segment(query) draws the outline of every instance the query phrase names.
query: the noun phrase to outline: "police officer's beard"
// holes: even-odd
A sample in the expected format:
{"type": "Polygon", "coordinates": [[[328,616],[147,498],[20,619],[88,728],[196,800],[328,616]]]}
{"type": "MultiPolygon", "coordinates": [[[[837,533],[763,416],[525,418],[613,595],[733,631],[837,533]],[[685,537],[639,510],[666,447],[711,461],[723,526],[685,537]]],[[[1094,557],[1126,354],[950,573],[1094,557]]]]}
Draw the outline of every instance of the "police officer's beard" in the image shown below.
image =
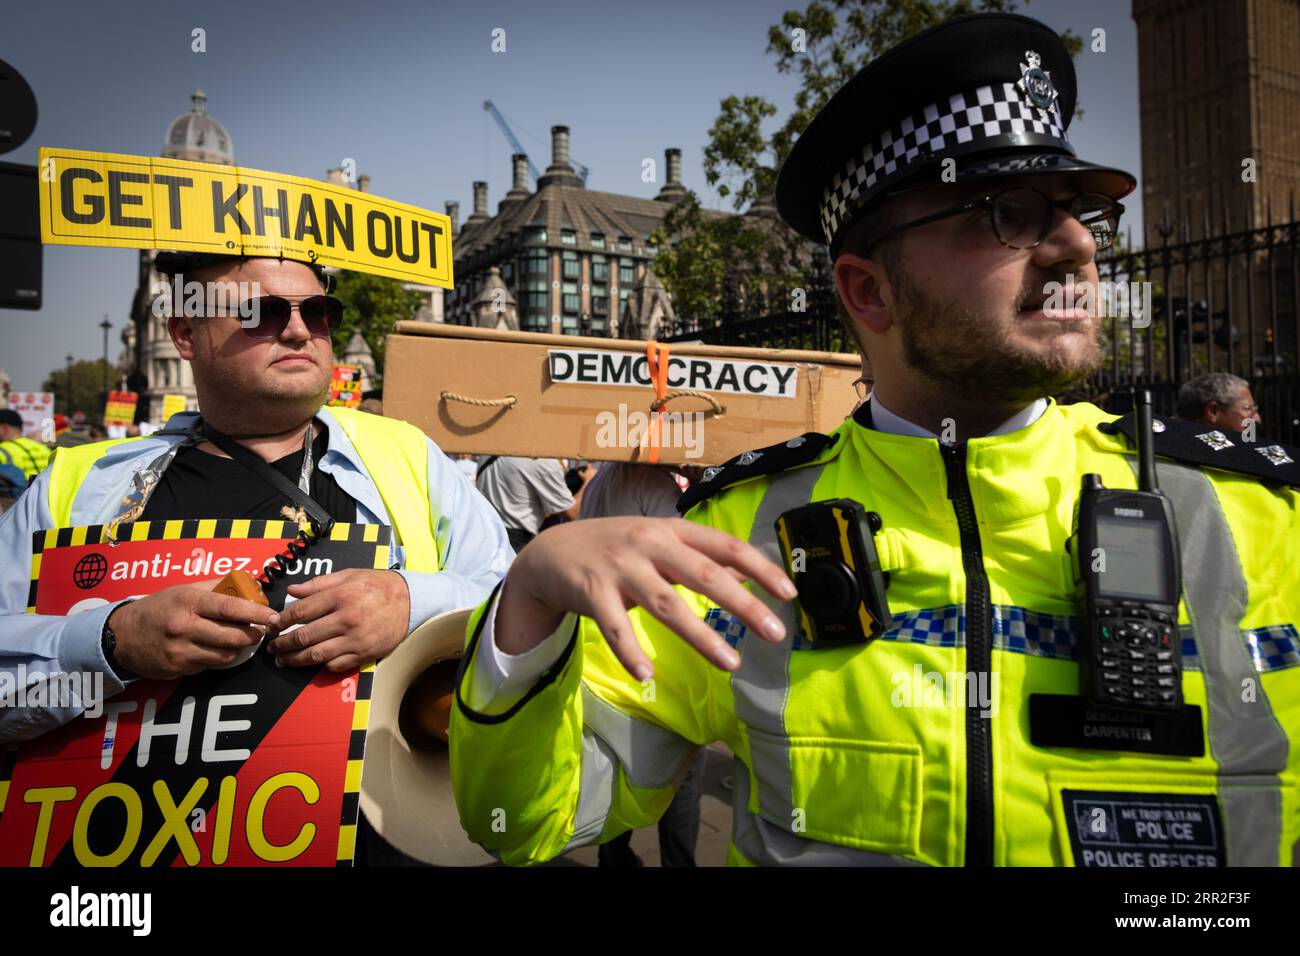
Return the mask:
{"type": "Polygon", "coordinates": [[[1101,322],[1095,319],[1054,320],[1057,332],[1047,349],[1026,347],[1012,338],[1009,323],[1021,321],[1018,310],[1029,297],[1024,293],[1011,304],[1011,318],[932,296],[900,269],[889,277],[896,293],[896,309],[905,359],[912,369],[948,389],[967,391],[975,388],[986,400],[1025,404],[1037,398],[1057,394],[1097,369],[1102,361],[1101,322]]]}

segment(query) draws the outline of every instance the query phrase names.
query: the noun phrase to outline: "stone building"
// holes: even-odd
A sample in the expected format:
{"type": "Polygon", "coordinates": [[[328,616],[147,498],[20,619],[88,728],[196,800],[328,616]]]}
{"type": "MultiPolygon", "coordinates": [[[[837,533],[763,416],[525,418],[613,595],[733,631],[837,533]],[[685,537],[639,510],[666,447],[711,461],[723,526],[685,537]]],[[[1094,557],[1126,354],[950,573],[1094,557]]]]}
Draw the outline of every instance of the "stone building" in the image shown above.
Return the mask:
{"type": "MultiPolygon", "coordinates": [[[[193,409],[196,395],[189,365],[181,359],[168,335],[165,317],[155,316],[154,301],[168,289],[168,282],[154,267],[155,250],[141,250],[139,254],[137,288],[131,307],[131,319],[121,334],[124,350],[121,365],[128,370],[126,382],[128,388],[140,393],[137,420],[157,420],[161,415],[163,395],[182,394],[193,409]]],[[[191,95],[191,109],[169,125],[161,155],[167,158],[234,166],[233,142],[223,125],[207,113],[206,96],[200,88],[191,95]]]]}
{"type": "MultiPolygon", "coordinates": [[[[1297,213],[1293,202],[1300,189],[1300,5],[1294,0],[1133,0],[1132,15],[1137,27],[1143,207],[1147,248],[1260,229],[1289,221],[1297,213]]],[[[1217,325],[1230,311],[1239,340],[1235,356],[1248,376],[1297,349],[1297,291],[1290,263],[1271,271],[1263,251],[1250,256],[1214,257],[1186,268],[1176,264],[1170,274],[1170,288],[1194,300],[1202,300],[1217,325]],[[1250,341],[1247,311],[1253,302],[1254,338],[1250,341]],[[1257,368],[1250,369],[1245,358],[1253,346],[1257,368]],[[1271,342],[1271,320],[1276,318],[1278,342],[1271,342]],[[1264,359],[1276,347],[1279,358],[1264,359]]]]}
{"type": "Polygon", "coordinates": [[[569,161],[569,127],[552,128],[552,161],[537,181],[535,192],[529,190],[527,155],[512,155],[512,186],[490,216],[486,182],[473,183],[473,211],[463,224],[458,224],[459,204],[447,202],[447,214],[452,218],[456,288],[445,295],[446,322],[557,333],[620,336],[620,324],[630,311],[640,337],[654,335],[666,316],[670,322],[673,310],[661,283],[648,270],[656,251],[648,241],[673,203],[687,195],[681,180],[681,151],[666,149],[666,181],[654,200],[587,189],[569,161]],[[511,310],[485,313],[485,307],[500,301],[502,287],[511,302],[511,310]]]}
{"type": "MultiPolygon", "coordinates": [[[[131,320],[122,333],[123,350],[118,366],[126,371],[126,388],[140,393],[137,419],[157,421],[161,416],[163,395],[183,394],[192,409],[197,400],[190,368],[179,356],[167,332],[166,318],[154,315],[154,301],[168,290],[168,280],[154,269],[155,250],[143,250],[139,252],[137,287],[131,307],[131,320]]],[[[223,126],[207,112],[206,96],[201,89],[191,95],[192,108],[169,125],[161,155],[170,158],[235,166],[232,140],[223,126]]],[[[360,335],[354,336],[338,360],[342,364],[354,364],[363,366],[363,391],[374,387],[376,375],[375,361],[360,335]]],[[[422,303],[414,318],[433,321],[442,321],[443,289],[407,282],[404,288],[421,293],[422,303]]],[[[369,192],[370,177],[363,174],[351,182],[342,168],[327,169],[324,181],[369,192]]]]}
{"type": "Polygon", "coordinates": [[[658,338],[662,330],[672,327],[675,317],[671,299],[662,282],[648,267],[637,281],[626,301],[618,330],[618,337],[629,339],[643,339],[658,338]]]}
{"type": "Polygon", "coordinates": [[[1246,229],[1264,227],[1270,202],[1275,222],[1286,215],[1290,194],[1300,192],[1300,4],[1286,0],[1133,0],[1132,15],[1137,27],[1143,211],[1149,237],[1167,210],[1171,218],[1190,216],[1193,235],[1200,236],[1204,209],[1210,210],[1211,232],[1220,231],[1219,210],[1226,204],[1234,229],[1242,228],[1242,215],[1250,217],[1246,229]]]}
{"type": "Polygon", "coordinates": [[[336,359],[337,364],[355,366],[361,369],[361,389],[362,395],[376,386],[376,366],[371,349],[362,336],[361,331],[357,330],[353,334],[343,351],[336,359]]]}

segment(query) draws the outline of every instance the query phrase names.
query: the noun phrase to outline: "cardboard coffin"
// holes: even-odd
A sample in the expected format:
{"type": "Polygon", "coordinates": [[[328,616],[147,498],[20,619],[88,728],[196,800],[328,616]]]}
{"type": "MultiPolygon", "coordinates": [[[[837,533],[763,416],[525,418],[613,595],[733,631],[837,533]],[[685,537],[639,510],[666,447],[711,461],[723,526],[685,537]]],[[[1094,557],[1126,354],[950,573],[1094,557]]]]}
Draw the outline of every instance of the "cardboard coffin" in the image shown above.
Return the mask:
{"type": "Polygon", "coordinates": [[[844,421],[858,401],[852,382],[861,372],[857,355],[808,351],[677,344],[493,330],[437,323],[401,322],[386,343],[383,414],[415,423],[446,452],[610,461],[652,461],[657,431],[660,464],[717,465],[740,453],[810,431],[828,431],[844,421]],[[655,427],[656,410],[665,413],[655,427]]]}

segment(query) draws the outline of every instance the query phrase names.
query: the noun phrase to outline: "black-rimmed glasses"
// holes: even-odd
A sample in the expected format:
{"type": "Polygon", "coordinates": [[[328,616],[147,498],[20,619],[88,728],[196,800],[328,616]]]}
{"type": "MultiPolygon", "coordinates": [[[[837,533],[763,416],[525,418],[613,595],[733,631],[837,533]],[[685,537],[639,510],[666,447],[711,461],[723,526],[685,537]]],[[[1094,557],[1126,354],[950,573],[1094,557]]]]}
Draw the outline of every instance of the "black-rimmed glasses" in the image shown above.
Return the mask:
{"type": "Polygon", "coordinates": [[[1120,202],[1102,194],[1082,193],[1070,199],[1056,200],[1038,190],[1028,187],[1013,187],[998,192],[974,198],[960,204],[889,229],[871,240],[871,245],[910,229],[983,207],[991,210],[991,224],[998,241],[1012,249],[1026,249],[1035,247],[1045,239],[1050,231],[1056,209],[1064,209],[1090,231],[1098,249],[1106,248],[1113,243],[1124,207],[1120,202]]]}

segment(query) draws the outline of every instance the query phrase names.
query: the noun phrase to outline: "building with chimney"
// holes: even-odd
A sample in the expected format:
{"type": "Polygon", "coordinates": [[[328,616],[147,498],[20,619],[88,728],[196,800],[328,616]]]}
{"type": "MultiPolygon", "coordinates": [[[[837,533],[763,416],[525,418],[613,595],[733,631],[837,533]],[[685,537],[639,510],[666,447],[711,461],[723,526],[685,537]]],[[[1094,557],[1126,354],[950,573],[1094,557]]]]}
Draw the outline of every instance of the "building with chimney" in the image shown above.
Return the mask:
{"type": "Polygon", "coordinates": [[[459,224],[459,203],[447,202],[446,212],[452,220],[456,288],[445,295],[446,322],[516,328],[526,331],[629,337],[619,325],[630,312],[638,337],[651,337],[673,319],[671,301],[648,265],[656,252],[649,239],[672,205],[687,194],[681,180],[681,150],[665,150],[666,182],[653,199],[588,190],[569,159],[569,127],[553,126],[551,162],[530,192],[527,155],[512,155],[512,186],[491,215],[486,182],[473,182],[473,212],[459,224]],[[508,296],[515,320],[487,307],[502,301],[502,288],[508,296]]]}

